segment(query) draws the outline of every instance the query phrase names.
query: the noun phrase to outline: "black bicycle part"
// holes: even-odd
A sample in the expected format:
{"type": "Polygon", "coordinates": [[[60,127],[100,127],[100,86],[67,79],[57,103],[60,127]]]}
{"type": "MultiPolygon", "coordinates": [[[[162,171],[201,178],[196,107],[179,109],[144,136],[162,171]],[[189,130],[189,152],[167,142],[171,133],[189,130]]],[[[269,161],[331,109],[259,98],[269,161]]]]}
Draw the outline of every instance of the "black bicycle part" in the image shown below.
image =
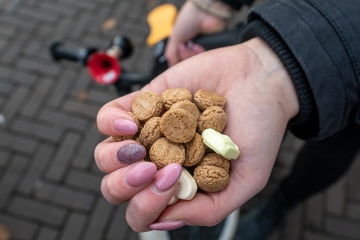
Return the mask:
{"type": "Polygon", "coordinates": [[[50,51],[52,58],[56,61],[60,61],[64,59],[80,63],[84,66],[86,66],[87,61],[90,56],[94,53],[98,51],[98,49],[94,47],[85,48],[83,47],[75,47],[67,45],[61,42],[54,42],[50,47],[50,51]]]}
{"type": "Polygon", "coordinates": [[[121,49],[121,53],[119,57],[119,59],[124,59],[128,57],[132,54],[133,48],[133,46],[130,40],[126,37],[120,35],[116,35],[112,40],[110,44],[110,48],[115,46],[121,49]]]}
{"type": "Polygon", "coordinates": [[[112,84],[115,86],[115,87],[119,95],[122,96],[130,93],[134,91],[134,87],[140,88],[147,84],[148,83],[154,78],[153,74],[137,73],[133,73],[125,71],[127,70],[122,69],[122,71],[120,75],[119,80],[112,84]]]}

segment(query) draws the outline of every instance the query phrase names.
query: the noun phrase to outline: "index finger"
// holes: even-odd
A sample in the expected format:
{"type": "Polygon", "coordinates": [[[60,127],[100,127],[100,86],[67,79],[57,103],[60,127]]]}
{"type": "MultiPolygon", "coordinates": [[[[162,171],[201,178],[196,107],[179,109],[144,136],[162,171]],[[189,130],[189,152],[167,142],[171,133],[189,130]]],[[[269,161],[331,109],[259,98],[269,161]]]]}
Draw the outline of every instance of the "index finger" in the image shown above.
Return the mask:
{"type": "Polygon", "coordinates": [[[128,113],[131,111],[131,105],[136,94],[132,92],[132,94],[127,95],[120,98],[112,101],[104,105],[99,111],[97,117],[97,123],[99,131],[103,133],[111,136],[124,135],[130,135],[134,134],[139,130],[134,118],[128,113]]]}

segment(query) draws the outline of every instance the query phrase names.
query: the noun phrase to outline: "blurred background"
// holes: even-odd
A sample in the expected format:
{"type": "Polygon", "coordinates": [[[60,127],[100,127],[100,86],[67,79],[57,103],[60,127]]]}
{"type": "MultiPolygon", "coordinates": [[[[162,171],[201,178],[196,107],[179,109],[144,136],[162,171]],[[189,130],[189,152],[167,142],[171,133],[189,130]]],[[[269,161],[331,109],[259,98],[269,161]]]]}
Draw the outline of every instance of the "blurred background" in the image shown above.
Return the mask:
{"type": "MultiPolygon", "coordinates": [[[[106,137],[98,132],[95,120],[99,108],[109,101],[118,97],[115,87],[99,85],[90,78],[86,68],[72,62],[53,62],[50,56],[48,48],[54,41],[61,41],[78,46],[106,49],[114,35],[121,34],[127,36],[134,45],[133,54],[121,64],[132,72],[149,72],[153,63],[153,50],[146,45],[146,38],[149,32],[146,16],[151,9],[163,3],[172,3],[180,7],[183,1],[142,0],[0,0],[0,7],[0,240],[10,239],[19,240],[134,240],[139,238],[128,226],[125,220],[126,205],[115,206],[106,202],[100,192],[100,183],[103,175],[96,167],[93,156],[94,147],[106,137]]],[[[330,189],[312,198],[294,210],[284,224],[268,239],[277,240],[360,240],[360,160],[357,160],[349,173],[330,189]]],[[[288,134],[282,147],[269,183],[265,189],[241,208],[243,214],[274,189],[279,180],[289,171],[294,157],[303,142],[288,134]]],[[[248,9],[244,8],[233,20],[245,19],[245,14],[248,9]]]]}

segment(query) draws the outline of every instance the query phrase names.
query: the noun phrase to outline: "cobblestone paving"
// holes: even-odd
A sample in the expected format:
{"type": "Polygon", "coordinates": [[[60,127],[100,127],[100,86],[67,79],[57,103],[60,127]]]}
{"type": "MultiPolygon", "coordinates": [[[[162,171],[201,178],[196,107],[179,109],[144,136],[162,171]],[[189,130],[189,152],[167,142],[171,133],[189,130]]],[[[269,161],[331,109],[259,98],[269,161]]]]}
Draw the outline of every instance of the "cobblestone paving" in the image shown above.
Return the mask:
{"type": "MultiPolygon", "coordinates": [[[[94,148],[104,137],[98,132],[95,121],[96,114],[103,104],[117,97],[115,89],[98,85],[91,80],[86,70],[79,65],[67,62],[55,63],[49,57],[48,47],[52,42],[60,40],[78,46],[96,46],[101,49],[105,49],[113,36],[119,33],[129,37],[135,45],[134,54],[122,64],[132,71],[145,72],[150,70],[152,59],[151,50],[146,47],[145,38],[149,31],[146,22],[146,13],[153,7],[161,3],[157,0],[76,0],[1,0],[0,5],[0,223],[6,226],[14,240],[128,240],[137,239],[137,235],[128,226],[124,218],[125,206],[114,206],[106,202],[101,195],[99,186],[103,175],[94,164],[93,153],[94,148]]],[[[360,159],[354,165],[350,173],[329,190],[314,197],[293,211],[284,225],[269,238],[273,240],[311,240],[360,239],[360,159]]],[[[273,189],[281,177],[288,172],[295,154],[302,142],[290,136],[284,143],[269,184],[264,191],[244,206],[244,210],[250,208],[260,199],[273,189]]]]}

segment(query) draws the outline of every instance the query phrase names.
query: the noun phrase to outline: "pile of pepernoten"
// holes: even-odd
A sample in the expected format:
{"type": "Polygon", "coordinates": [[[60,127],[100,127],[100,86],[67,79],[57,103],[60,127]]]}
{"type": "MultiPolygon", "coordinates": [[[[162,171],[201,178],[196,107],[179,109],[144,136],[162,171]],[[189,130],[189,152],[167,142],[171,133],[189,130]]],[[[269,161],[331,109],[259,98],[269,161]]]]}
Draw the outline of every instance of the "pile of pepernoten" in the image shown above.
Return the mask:
{"type": "Polygon", "coordinates": [[[240,153],[238,146],[227,136],[222,134],[226,126],[226,115],[225,111],[226,99],[222,96],[214,92],[202,89],[198,90],[193,96],[189,90],[182,88],[172,88],[166,90],[160,95],[154,92],[142,92],[135,98],[130,112],[138,126],[139,130],[135,135],[127,136],[113,136],[114,141],[120,141],[131,139],[137,141],[145,147],[148,151],[147,160],[154,162],[159,169],[171,163],[178,163],[183,166],[183,170],[179,180],[176,192],[169,204],[173,204],[180,199],[185,200],[191,200],[195,195],[199,187],[202,191],[209,192],[215,192],[223,190],[228,184],[229,180],[230,166],[229,160],[238,158],[240,153]]]}

